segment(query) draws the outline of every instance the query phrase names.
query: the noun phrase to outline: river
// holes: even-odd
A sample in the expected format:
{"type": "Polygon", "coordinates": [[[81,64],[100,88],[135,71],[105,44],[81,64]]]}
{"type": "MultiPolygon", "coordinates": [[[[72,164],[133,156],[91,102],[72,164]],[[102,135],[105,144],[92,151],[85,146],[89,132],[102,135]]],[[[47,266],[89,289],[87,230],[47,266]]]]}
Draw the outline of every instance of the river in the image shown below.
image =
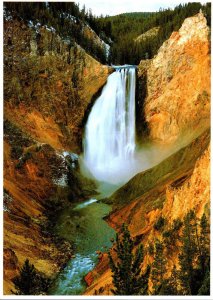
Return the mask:
{"type": "Polygon", "coordinates": [[[98,256],[97,251],[107,251],[112,245],[111,239],[115,237],[115,232],[103,219],[111,210],[110,206],[96,200],[97,199],[90,199],[84,202],[76,204],[69,208],[62,210],[58,217],[57,223],[55,230],[57,234],[75,244],[75,257],[69,261],[64,270],[58,275],[49,292],[50,295],[80,295],[86,290],[86,284],[84,280],[84,276],[95,267],[98,261],[98,256]]]}
{"type": "MultiPolygon", "coordinates": [[[[114,67],[116,71],[110,74],[100,96],[95,102],[88,118],[85,130],[85,134],[83,142],[83,157],[81,165],[81,170],[84,175],[96,179],[100,184],[100,192],[104,198],[109,196],[109,192],[111,188],[115,190],[130,179],[136,173],[135,164],[137,165],[135,158],[136,142],[135,137],[136,133],[135,122],[135,100],[136,70],[135,66],[125,66],[114,67]]],[[[94,199],[88,199],[88,201],[78,204],[69,209],[62,211],[58,217],[57,224],[55,230],[58,235],[65,238],[73,243],[76,248],[75,258],[71,259],[64,271],[60,273],[50,291],[50,294],[57,295],[77,295],[82,294],[85,290],[86,286],[83,279],[86,274],[94,268],[98,261],[97,251],[107,251],[111,246],[111,239],[115,237],[115,232],[103,219],[110,211],[111,207],[94,199]]]]}

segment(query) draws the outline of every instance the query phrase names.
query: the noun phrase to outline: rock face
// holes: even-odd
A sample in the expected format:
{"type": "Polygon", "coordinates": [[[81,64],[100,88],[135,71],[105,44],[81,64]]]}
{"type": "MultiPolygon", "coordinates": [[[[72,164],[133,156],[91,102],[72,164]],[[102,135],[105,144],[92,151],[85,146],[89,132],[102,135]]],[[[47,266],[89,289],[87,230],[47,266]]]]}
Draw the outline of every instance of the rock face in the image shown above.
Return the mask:
{"type": "Polygon", "coordinates": [[[114,193],[108,200],[117,209],[145,194],[149,191],[156,188],[158,186],[163,187],[166,182],[167,185],[169,181],[174,182],[182,180],[183,182],[190,175],[193,169],[197,159],[202,155],[206,148],[209,144],[210,138],[210,134],[208,130],[205,132],[191,143],[170,156],[164,160],[159,164],[150,169],[140,173],[136,175],[128,182],[114,193]]]}
{"type": "Polygon", "coordinates": [[[76,173],[72,175],[70,188],[66,187],[66,177],[68,170],[61,151],[80,152],[83,128],[91,104],[105,83],[109,74],[112,70],[108,67],[102,65],[83,50],[80,46],[63,41],[59,36],[43,27],[38,30],[32,28],[22,21],[10,18],[5,20],[4,27],[4,166],[4,294],[11,294],[11,289],[15,290],[12,281],[27,257],[40,272],[44,272],[48,276],[54,276],[72,253],[72,249],[65,241],[54,238],[50,232],[52,224],[45,212],[53,212],[58,206],[62,207],[68,197],[72,199],[74,194],[83,197],[83,191],[76,183],[82,184],[76,173]]]}
{"type": "MultiPolygon", "coordinates": [[[[174,219],[180,218],[182,220],[186,213],[191,209],[195,211],[198,218],[200,218],[204,212],[209,218],[210,210],[210,157],[209,144],[210,136],[208,130],[189,145],[181,149],[170,157],[165,160],[157,166],[151,169],[138,174],[125,185],[112,195],[109,200],[113,205],[113,210],[108,219],[110,226],[119,231],[124,222],[127,224],[136,245],[142,243],[145,249],[150,244],[154,244],[155,238],[161,238],[158,231],[153,227],[161,216],[166,220],[168,228],[172,223],[174,219]]],[[[108,263],[107,254],[93,271],[89,273],[87,282],[89,286],[86,292],[87,295],[92,295],[101,288],[103,295],[107,295],[111,294],[109,289],[113,288],[110,268],[106,267],[108,263]]],[[[169,264],[171,267],[177,259],[177,252],[170,253],[169,264]]],[[[145,266],[152,263],[152,257],[147,253],[144,260],[145,266]]]]}
{"type": "MultiPolygon", "coordinates": [[[[67,170],[63,158],[56,151],[63,150],[80,151],[80,142],[82,138],[82,129],[92,103],[106,81],[111,69],[98,63],[76,44],[67,43],[54,33],[42,28],[37,32],[19,20],[6,20],[4,26],[4,95],[5,99],[4,110],[6,125],[4,150],[4,294],[10,294],[13,287],[11,280],[18,272],[25,259],[29,258],[38,270],[50,276],[54,275],[67,258],[63,253],[71,253],[70,247],[61,241],[55,242],[49,233],[50,222],[44,212],[47,207],[50,211],[58,201],[66,200],[65,190],[60,185],[67,170]]],[[[161,215],[171,221],[178,217],[183,218],[189,209],[194,209],[199,218],[204,211],[209,215],[209,132],[204,130],[209,127],[210,74],[209,31],[202,13],[197,16],[187,19],[178,33],[173,33],[169,40],[165,42],[154,59],[141,62],[138,71],[140,89],[138,123],[145,119],[147,127],[147,135],[151,141],[170,144],[191,132],[199,137],[156,167],[137,175],[111,198],[114,208],[108,220],[111,225],[118,230],[123,222],[127,222],[132,235],[137,243],[151,244],[158,235],[153,226],[161,215]]],[[[103,254],[96,269],[85,278],[90,286],[86,293],[94,296],[95,290],[103,294],[108,294],[112,285],[111,272],[109,268],[107,255],[103,254]]],[[[150,256],[145,257],[146,264],[150,262],[150,256]]]]}
{"type": "MultiPolygon", "coordinates": [[[[204,212],[209,219],[210,215],[210,151],[209,147],[210,136],[209,132],[210,120],[210,51],[209,32],[204,15],[200,13],[193,17],[186,19],[179,31],[172,34],[170,38],[163,44],[155,58],[151,60],[141,61],[138,71],[139,77],[139,88],[142,92],[139,96],[139,102],[141,117],[137,116],[138,126],[140,127],[140,118],[146,121],[146,126],[142,129],[147,129],[146,135],[152,142],[170,145],[185,138],[187,142],[185,146],[153,168],[138,174],[111,196],[107,201],[113,205],[113,210],[108,219],[109,224],[118,231],[123,223],[127,223],[136,246],[142,243],[145,248],[153,245],[156,238],[162,239],[161,233],[153,227],[161,216],[167,223],[165,230],[169,228],[173,220],[178,218],[182,220],[189,210],[194,210],[199,219],[204,212]]],[[[110,268],[106,269],[107,257],[88,275],[90,279],[86,294],[91,295],[100,291],[100,295],[109,295],[113,286],[110,268]]],[[[178,252],[176,248],[174,251],[168,254],[168,271],[169,273],[175,261],[178,265],[178,252]]],[[[146,251],[143,268],[152,263],[153,257],[146,251]]]]}
{"type": "Polygon", "coordinates": [[[206,129],[209,125],[210,109],[210,52],[209,29],[206,23],[206,19],[201,12],[195,16],[186,19],[178,32],[174,32],[171,36],[162,46],[153,60],[141,61],[138,72],[141,91],[141,114],[145,120],[149,131],[148,135],[150,139],[159,143],[172,143],[182,136],[190,131],[198,131],[202,128],[206,129]]]}
{"type": "Polygon", "coordinates": [[[40,142],[48,143],[55,148],[60,149],[76,148],[79,152],[82,136],[83,119],[87,116],[86,112],[93,96],[102,88],[106,81],[109,74],[112,70],[108,67],[102,65],[97,61],[86,53],[80,46],[63,41],[59,36],[43,27],[37,32],[19,20],[7,20],[4,25],[4,90],[5,104],[4,108],[5,116],[24,129],[34,138],[40,142]]]}
{"type": "Polygon", "coordinates": [[[60,200],[61,207],[66,198],[65,187],[59,185],[62,181],[64,176],[67,172],[64,159],[58,155],[52,147],[46,144],[31,144],[22,155],[22,159],[11,159],[12,150],[14,146],[11,142],[11,134],[5,137],[4,148],[4,244],[4,294],[11,294],[11,289],[15,290],[11,280],[17,275],[25,260],[27,258],[33,263],[38,270],[51,277],[59,270],[60,266],[64,263],[71,252],[70,246],[61,240],[58,246],[51,233],[51,225],[48,220],[48,217],[44,213],[47,208],[51,213],[52,207],[57,207],[56,202],[60,200]]]}

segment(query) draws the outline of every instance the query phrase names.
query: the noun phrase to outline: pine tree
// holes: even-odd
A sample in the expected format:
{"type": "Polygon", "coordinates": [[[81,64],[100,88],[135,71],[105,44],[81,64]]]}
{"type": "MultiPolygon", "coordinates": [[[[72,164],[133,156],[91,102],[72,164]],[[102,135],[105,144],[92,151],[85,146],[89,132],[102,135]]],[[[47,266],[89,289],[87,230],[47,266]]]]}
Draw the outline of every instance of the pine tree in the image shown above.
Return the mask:
{"type": "Polygon", "coordinates": [[[207,271],[206,271],[204,279],[200,288],[198,291],[198,295],[210,295],[210,271],[208,268],[207,271]]]}
{"type": "Polygon", "coordinates": [[[167,268],[166,263],[167,263],[166,259],[164,255],[164,246],[162,242],[161,242],[157,239],[155,243],[155,252],[154,261],[152,264],[152,277],[151,277],[153,285],[153,294],[157,295],[161,294],[161,289],[163,284],[164,278],[167,268]]]}
{"type": "Polygon", "coordinates": [[[181,251],[179,255],[179,262],[180,266],[179,277],[181,285],[181,294],[186,295],[209,295],[210,291],[210,277],[209,273],[210,267],[210,238],[209,225],[205,213],[202,217],[200,223],[198,221],[194,212],[190,211],[184,218],[184,225],[182,235],[182,244],[181,251]]]}
{"type": "Polygon", "coordinates": [[[200,221],[200,234],[198,238],[199,240],[199,245],[200,249],[198,258],[199,266],[201,270],[201,279],[200,281],[202,282],[198,291],[198,295],[210,295],[210,227],[207,218],[205,214],[203,214],[200,221]]]}
{"type": "Polygon", "coordinates": [[[202,270],[203,276],[205,273],[207,268],[208,269],[209,269],[210,253],[210,226],[209,226],[207,218],[205,214],[203,214],[200,223],[200,234],[199,238],[200,252],[199,258],[200,264],[202,270]]]}
{"type": "Polygon", "coordinates": [[[42,293],[46,294],[50,284],[50,279],[38,273],[33,264],[30,264],[29,259],[26,259],[20,271],[20,274],[13,279],[13,282],[15,286],[16,291],[11,290],[12,293],[18,295],[38,295],[42,293]]]}
{"type": "Polygon", "coordinates": [[[144,295],[148,294],[148,281],[150,270],[149,265],[147,268],[145,274],[141,274],[141,265],[144,258],[142,245],[138,247],[135,254],[133,254],[133,249],[134,245],[127,226],[123,223],[120,236],[116,235],[116,247],[117,259],[115,260],[110,252],[109,253],[110,266],[113,274],[113,283],[115,288],[112,291],[114,295],[144,295]]]}
{"type": "Polygon", "coordinates": [[[178,276],[178,272],[175,265],[174,266],[172,270],[171,275],[168,279],[163,280],[163,283],[160,292],[161,295],[178,295],[179,293],[177,286],[178,286],[179,282],[178,276]]]}
{"type": "Polygon", "coordinates": [[[34,294],[34,290],[36,278],[36,272],[35,268],[33,264],[30,264],[29,259],[26,259],[23,266],[20,271],[20,275],[16,277],[15,278],[13,281],[15,285],[17,292],[13,293],[19,295],[32,295],[34,294]]]}
{"type": "Polygon", "coordinates": [[[192,210],[185,216],[184,221],[184,225],[182,238],[182,242],[181,253],[179,254],[180,274],[180,278],[182,285],[182,293],[185,295],[192,295],[196,294],[196,291],[197,287],[195,283],[196,281],[196,270],[194,265],[195,259],[198,255],[197,234],[197,222],[195,214],[192,210]]]}

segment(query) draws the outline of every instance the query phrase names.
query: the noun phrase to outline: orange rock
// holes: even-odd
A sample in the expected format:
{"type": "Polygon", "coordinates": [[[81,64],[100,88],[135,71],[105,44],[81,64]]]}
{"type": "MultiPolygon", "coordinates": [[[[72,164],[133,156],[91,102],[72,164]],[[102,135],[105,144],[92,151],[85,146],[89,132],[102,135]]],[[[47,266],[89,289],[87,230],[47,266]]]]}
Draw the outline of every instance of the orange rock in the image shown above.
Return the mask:
{"type": "Polygon", "coordinates": [[[151,60],[149,64],[145,61],[141,61],[138,71],[139,76],[146,86],[147,91],[144,106],[145,117],[149,130],[149,138],[159,143],[173,143],[188,130],[195,132],[209,127],[210,113],[210,50],[209,29],[206,23],[206,19],[201,12],[195,16],[186,19],[178,32],[174,32],[166,42],[160,48],[157,55],[151,60]],[[157,114],[153,113],[157,110],[157,114]]]}
{"type": "Polygon", "coordinates": [[[63,84],[61,80],[58,80],[57,83],[57,88],[60,90],[62,90],[63,84]]]}
{"type": "Polygon", "coordinates": [[[84,277],[85,283],[86,281],[87,286],[89,286],[93,283],[94,279],[93,274],[94,273],[90,272],[84,277]]]}
{"type": "Polygon", "coordinates": [[[38,77],[46,79],[48,78],[48,73],[42,73],[38,75],[40,76],[38,77]]]}
{"type": "Polygon", "coordinates": [[[7,270],[18,270],[18,259],[15,253],[12,249],[6,248],[4,248],[4,253],[3,251],[4,259],[4,273],[7,270]]]}

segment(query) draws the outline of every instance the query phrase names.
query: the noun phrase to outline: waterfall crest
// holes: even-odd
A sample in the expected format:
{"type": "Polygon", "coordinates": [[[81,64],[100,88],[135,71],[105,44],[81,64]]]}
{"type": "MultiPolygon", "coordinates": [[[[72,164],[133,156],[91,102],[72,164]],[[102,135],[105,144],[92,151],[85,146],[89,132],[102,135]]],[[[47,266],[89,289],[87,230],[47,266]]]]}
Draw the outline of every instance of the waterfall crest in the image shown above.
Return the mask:
{"type": "Polygon", "coordinates": [[[136,82],[135,69],[134,67],[124,67],[116,67],[114,72],[110,75],[100,97],[96,101],[91,111],[86,125],[84,141],[84,156],[83,158],[84,164],[89,171],[96,179],[116,184],[123,181],[126,173],[134,162],[135,146],[135,86],[136,82]]]}

